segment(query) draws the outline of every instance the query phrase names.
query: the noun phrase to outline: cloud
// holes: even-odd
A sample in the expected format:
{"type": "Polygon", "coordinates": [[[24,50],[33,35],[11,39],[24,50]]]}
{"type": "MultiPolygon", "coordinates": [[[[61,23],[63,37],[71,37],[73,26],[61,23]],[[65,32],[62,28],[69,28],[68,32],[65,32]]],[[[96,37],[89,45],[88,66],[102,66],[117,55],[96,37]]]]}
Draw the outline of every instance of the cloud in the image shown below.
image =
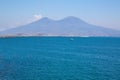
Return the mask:
{"type": "Polygon", "coordinates": [[[31,19],[27,20],[24,24],[24,25],[27,24],[34,22],[38,20],[42,19],[42,15],[40,14],[34,14],[31,19]]]}
{"type": "Polygon", "coordinates": [[[38,20],[42,18],[42,15],[40,14],[35,14],[34,17],[34,21],[38,20]]]}
{"type": "Polygon", "coordinates": [[[40,14],[36,14],[32,15],[30,19],[27,19],[19,21],[11,21],[7,22],[7,25],[6,22],[4,22],[0,23],[0,31],[6,30],[12,28],[24,25],[31,23],[38,20],[42,18],[42,15],[40,14]]]}

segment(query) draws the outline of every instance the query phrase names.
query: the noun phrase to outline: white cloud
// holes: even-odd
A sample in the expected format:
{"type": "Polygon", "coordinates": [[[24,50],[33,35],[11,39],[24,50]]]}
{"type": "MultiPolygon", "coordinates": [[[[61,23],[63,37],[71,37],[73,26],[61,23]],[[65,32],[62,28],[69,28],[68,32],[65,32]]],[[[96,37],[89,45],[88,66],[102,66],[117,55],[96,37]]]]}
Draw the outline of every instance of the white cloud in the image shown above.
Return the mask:
{"type": "Polygon", "coordinates": [[[9,24],[8,21],[6,25],[6,22],[2,22],[0,25],[0,31],[6,30],[7,29],[16,27],[28,24],[38,20],[42,18],[42,15],[40,14],[36,14],[32,16],[31,17],[30,19],[26,19],[22,21],[23,20],[19,21],[9,21],[9,24]]]}
{"type": "Polygon", "coordinates": [[[28,24],[36,21],[42,19],[42,15],[40,14],[34,14],[31,19],[27,20],[26,23],[23,24],[28,24]]]}
{"type": "Polygon", "coordinates": [[[42,15],[40,14],[35,14],[34,17],[34,21],[38,20],[42,18],[42,15]]]}
{"type": "Polygon", "coordinates": [[[27,20],[24,24],[24,25],[27,24],[34,22],[38,20],[42,19],[42,15],[40,14],[34,14],[31,19],[27,20]]]}

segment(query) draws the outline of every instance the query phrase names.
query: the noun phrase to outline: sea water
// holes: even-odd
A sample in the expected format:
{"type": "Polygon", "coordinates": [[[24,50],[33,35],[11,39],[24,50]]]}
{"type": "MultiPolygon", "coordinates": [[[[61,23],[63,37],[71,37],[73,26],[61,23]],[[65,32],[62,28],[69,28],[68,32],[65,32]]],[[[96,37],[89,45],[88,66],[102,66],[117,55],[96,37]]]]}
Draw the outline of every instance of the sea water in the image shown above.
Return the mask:
{"type": "Polygon", "coordinates": [[[14,38],[1,38],[0,41],[0,80],[120,80],[120,38],[106,37],[56,37],[18,37],[14,38]]]}

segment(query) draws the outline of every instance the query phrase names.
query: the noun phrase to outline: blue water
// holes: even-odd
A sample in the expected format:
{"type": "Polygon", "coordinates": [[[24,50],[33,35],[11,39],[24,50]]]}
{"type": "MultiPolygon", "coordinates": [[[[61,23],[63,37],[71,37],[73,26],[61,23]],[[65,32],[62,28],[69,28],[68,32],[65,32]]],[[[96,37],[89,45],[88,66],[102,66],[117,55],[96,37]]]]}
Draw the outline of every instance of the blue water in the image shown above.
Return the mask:
{"type": "Polygon", "coordinates": [[[95,38],[90,37],[92,38],[68,37],[29,37],[25,38],[20,37],[22,38],[1,38],[0,41],[0,80],[120,80],[120,38],[101,38],[97,37],[95,38]]]}

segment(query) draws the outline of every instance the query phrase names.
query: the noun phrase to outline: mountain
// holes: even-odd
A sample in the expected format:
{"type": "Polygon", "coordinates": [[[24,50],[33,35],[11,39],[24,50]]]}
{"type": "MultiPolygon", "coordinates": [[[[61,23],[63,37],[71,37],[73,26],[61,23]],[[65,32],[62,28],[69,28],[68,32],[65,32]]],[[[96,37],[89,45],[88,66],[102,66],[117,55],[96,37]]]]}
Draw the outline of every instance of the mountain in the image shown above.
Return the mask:
{"type": "Polygon", "coordinates": [[[17,34],[21,35],[25,34],[34,35],[57,35],[59,36],[64,35],[68,36],[66,35],[70,36],[68,35],[79,36],[120,36],[120,31],[110,29],[99,26],[98,26],[91,24],[88,23],[76,17],[70,16],[71,17],[67,17],[61,20],[53,20],[46,17],[39,20],[26,25],[14,28],[0,32],[0,35],[19,35],[17,34]]]}

